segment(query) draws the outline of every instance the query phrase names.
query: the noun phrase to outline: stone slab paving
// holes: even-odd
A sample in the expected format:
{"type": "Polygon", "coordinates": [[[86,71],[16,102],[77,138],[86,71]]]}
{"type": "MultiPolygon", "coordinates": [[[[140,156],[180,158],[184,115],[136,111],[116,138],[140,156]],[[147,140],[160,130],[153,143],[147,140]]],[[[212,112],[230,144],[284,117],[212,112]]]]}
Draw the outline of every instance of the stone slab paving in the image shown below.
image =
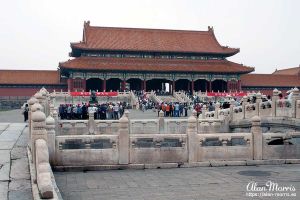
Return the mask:
{"type": "MultiPolygon", "coordinates": [[[[11,123],[20,123],[24,122],[24,118],[22,112],[22,110],[20,109],[14,109],[16,110],[0,111],[0,123],[8,122],[11,123]]],[[[1,127],[0,125],[0,129],[1,131],[1,127]]]]}
{"type": "Polygon", "coordinates": [[[204,200],[211,199],[215,200],[222,199],[271,199],[300,199],[300,165],[275,165],[269,166],[265,165],[263,166],[241,166],[219,167],[178,168],[168,169],[127,170],[96,171],[80,172],[55,172],[56,182],[62,194],[64,200],[90,200],[88,199],[107,200],[111,199],[120,200],[184,200],[204,200]],[[289,186],[292,184],[296,189],[297,197],[266,197],[262,198],[246,197],[246,191],[247,184],[251,181],[255,181],[260,185],[264,184],[269,180],[277,183],[281,186],[289,186]]]}
{"type": "MultiPolygon", "coordinates": [[[[27,123],[0,123],[0,199],[3,200],[23,200],[21,199],[32,200],[32,195],[30,177],[28,166],[28,160],[26,152],[27,152],[26,148],[28,143],[28,128],[26,127],[27,123]]],[[[8,114],[1,111],[0,116],[0,120],[3,119],[3,115],[8,114]]],[[[11,120],[11,115],[6,118],[11,120]]]]}

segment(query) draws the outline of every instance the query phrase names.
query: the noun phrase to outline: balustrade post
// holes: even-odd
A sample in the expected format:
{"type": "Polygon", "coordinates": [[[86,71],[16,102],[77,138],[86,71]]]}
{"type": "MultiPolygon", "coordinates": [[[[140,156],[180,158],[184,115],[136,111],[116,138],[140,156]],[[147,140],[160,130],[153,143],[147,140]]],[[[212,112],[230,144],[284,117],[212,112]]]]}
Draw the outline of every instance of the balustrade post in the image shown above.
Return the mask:
{"type": "Polygon", "coordinates": [[[243,96],[242,107],[243,119],[247,118],[246,117],[246,108],[247,100],[247,96],[243,96]]]}
{"type": "MultiPolygon", "coordinates": [[[[203,105],[202,110],[202,119],[205,119],[206,117],[206,105],[203,105]]],[[[200,118],[200,115],[199,116],[200,118]]]]}
{"type": "Polygon", "coordinates": [[[49,160],[52,165],[56,164],[55,163],[55,120],[50,114],[46,119],[46,127],[48,143],[49,156],[49,160]]]}
{"type": "Polygon", "coordinates": [[[94,116],[94,112],[89,112],[88,115],[89,115],[88,124],[88,128],[89,134],[95,134],[96,125],[95,122],[94,116]]]}
{"type": "Polygon", "coordinates": [[[297,100],[296,103],[296,118],[299,119],[300,117],[300,100],[297,100]]]}
{"type": "Polygon", "coordinates": [[[216,119],[220,118],[219,117],[220,103],[218,101],[215,105],[215,113],[214,118],[216,119]]]}
{"type": "Polygon", "coordinates": [[[161,109],[159,112],[159,133],[164,133],[164,113],[161,109]]]}
{"type": "Polygon", "coordinates": [[[41,111],[42,106],[39,104],[35,105],[37,106],[34,105],[36,109],[37,110],[33,112],[32,117],[32,123],[33,131],[32,129],[31,147],[32,155],[33,159],[32,160],[34,164],[36,160],[35,155],[35,149],[36,151],[35,145],[35,141],[38,139],[44,139],[46,142],[46,144],[48,139],[47,136],[47,132],[45,128],[45,122],[46,118],[45,114],[41,111]]]}
{"type": "Polygon", "coordinates": [[[293,94],[292,92],[291,107],[292,107],[291,112],[292,112],[291,114],[293,115],[290,115],[294,118],[297,118],[297,110],[298,106],[297,105],[297,101],[300,100],[300,96],[299,95],[300,93],[298,88],[296,87],[292,90],[293,94]]]}
{"type": "Polygon", "coordinates": [[[251,129],[253,145],[253,159],[256,160],[262,160],[263,156],[263,138],[261,126],[261,118],[257,116],[255,116],[250,120],[252,121],[252,125],[251,129]]]}
{"type": "Polygon", "coordinates": [[[230,111],[229,115],[230,119],[228,120],[232,121],[233,119],[234,112],[233,107],[234,109],[235,101],[232,99],[231,98],[230,105],[230,111]]]}
{"type": "MultiPolygon", "coordinates": [[[[129,120],[126,113],[120,118],[119,123],[119,148],[118,146],[119,152],[119,164],[125,165],[129,163],[129,153],[130,149],[129,144],[130,139],[129,136],[129,120]]],[[[126,112],[128,112],[127,110],[126,112]]]]}
{"type": "Polygon", "coordinates": [[[260,105],[262,101],[262,96],[260,92],[259,91],[256,95],[256,115],[259,116],[260,116],[260,105]]]}
{"type": "Polygon", "coordinates": [[[188,162],[191,163],[197,162],[197,156],[198,146],[197,141],[198,143],[197,132],[197,120],[196,116],[197,114],[195,110],[193,110],[192,114],[188,119],[187,135],[188,145],[188,162]]]}
{"type": "Polygon", "coordinates": [[[273,90],[272,103],[272,116],[275,117],[276,117],[276,112],[277,102],[279,98],[279,92],[276,88],[273,90]]]}
{"type": "Polygon", "coordinates": [[[28,123],[29,129],[29,138],[31,138],[32,124],[31,120],[32,114],[32,106],[39,101],[34,97],[31,97],[28,102],[29,106],[28,104],[29,108],[28,117],[28,121],[29,125],[28,123]]]}

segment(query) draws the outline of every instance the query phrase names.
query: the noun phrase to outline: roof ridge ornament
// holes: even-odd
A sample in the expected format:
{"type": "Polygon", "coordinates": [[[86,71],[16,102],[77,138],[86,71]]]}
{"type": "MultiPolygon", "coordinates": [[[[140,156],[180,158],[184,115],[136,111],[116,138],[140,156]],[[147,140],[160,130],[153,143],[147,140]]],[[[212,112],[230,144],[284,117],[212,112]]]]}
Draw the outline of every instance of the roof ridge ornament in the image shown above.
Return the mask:
{"type": "Polygon", "coordinates": [[[89,21],[84,21],[84,27],[89,26],[90,26],[90,21],[88,20],[89,21]]]}
{"type": "Polygon", "coordinates": [[[208,31],[214,32],[213,26],[208,26],[208,31]]]}

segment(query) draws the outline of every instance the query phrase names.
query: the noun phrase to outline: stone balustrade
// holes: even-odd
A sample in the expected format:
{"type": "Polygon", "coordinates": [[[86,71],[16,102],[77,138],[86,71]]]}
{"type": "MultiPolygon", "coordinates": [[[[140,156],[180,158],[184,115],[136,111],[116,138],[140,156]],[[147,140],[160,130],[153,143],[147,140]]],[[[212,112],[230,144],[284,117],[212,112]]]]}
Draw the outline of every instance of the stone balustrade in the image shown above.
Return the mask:
{"type": "MultiPolygon", "coordinates": [[[[126,166],[144,164],[175,163],[180,164],[184,163],[193,164],[202,162],[223,161],[239,161],[243,162],[257,160],[280,159],[300,159],[300,133],[291,130],[300,127],[299,111],[300,107],[300,100],[295,98],[291,100],[289,116],[282,112],[275,103],[281,101],[275,98],[273,102],[258,102],[254,104],[245,103],[241,106],[235,107],[232,103],[229,109],[219,109],[219,104],[216,105],[216,110],[208,113],[203,106],[203,113],[197,119],[195,110],[188,119],[181,119],[175,118],[169,119],[163,118],[163,112],[159,113],[158,119],[144,120],[129,120],[127,110],[120,120],[95,120],[92,115],[86,120],[58,120],[56,108],[51,105],[54,99],[44,92],[49,99],[44,101],[40,92],[30,102],[30,112],[31,124],[30,129],[31,141],[31,149],[37,169],[41,163],[45,166],[50,163],[54,166],[70,167],[102,166],[112,165],[117,166],[126,166]],[[274,127],[279,124],[293,127],[287,131],[282,131],[275,134],[274,127]],[[243,129],[248,131],[237,131],[232,125],[237,124],[243,129]],[[48,106],[49,116],[46,118],[45,111],[48,106]],[[37,101],[42,103],[50,105],[41,106],[37,101]],[[248,110],[248,106],[255,109],[248,110]],[[41,150],[42,154],[36,153],[41,150]],[[39,157],[44,158],[42,162],[39,157]]],[[[37,180],[39,174],[47,173],[46,167],[42,167],[41,171],[37,170],[37,180]]],[[[40,183],[42,192],[44,186],[40,183]]],[[[48,179],[46,174],[43,178],[48,179]]],[[[44,191],[51,191],[50,188],[44,191]]]]}

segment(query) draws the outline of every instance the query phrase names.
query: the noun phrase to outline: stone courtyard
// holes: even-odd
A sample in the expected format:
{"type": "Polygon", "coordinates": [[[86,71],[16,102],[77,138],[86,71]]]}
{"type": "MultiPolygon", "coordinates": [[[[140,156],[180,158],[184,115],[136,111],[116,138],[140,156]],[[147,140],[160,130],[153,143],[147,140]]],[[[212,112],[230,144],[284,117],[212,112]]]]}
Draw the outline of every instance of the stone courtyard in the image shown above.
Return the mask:
{"type": "MultiPolygon", "coordinates": [[[[300,194],[300,165],[294,164],[287,165],[268,165],[246,166],[208,167],[184,168],[162,169],[150,169],[142,170],[138,169],[75,172],[54,172],[57,185],[60,190],[63,199],[72,200],[80,199],[84,200],[95,199],[119,199],[123,200],[128,199],[159,199],[163,200],[168,199],[249,199],[257,199],[256,197],[250,197],[246,196],[247,190],[247,184],[251,181],[257,182],[258,185],[262,185],[269,181],[277,183],[281,186],[288,186],[292,185],[296,188],[297,197],[260,197],[259,199],[298,199],[300,194]]],[[[23,199],[32,199],[32,194],[26,149],[28,141],[28,129],[25,123],[21,123],[23,119],[20,110],[0,112],[0,167],[0,199],[10,199],[14,200],[23,199]]],[[[129,115],[133,118],[156,118],[157,114],[150,110],[143,113],[140,111],[134,111],[129,115]]]]}
{"type": "MultiPolygon", "coordinates": [[[[57,184],[65,200],[90,200],[94,199],[101,200],[115,199],[122,200],[202,200],[212,199],[214,200],[229,199],[235,199],[239,200],[246,199],[257,199],[246,196],[246,190],[247,184],[251,181],[259,182],[257,184],[264,184],[269,180],[276,182],[280,185],[288,186],[292,184],[296,189],[298,197],[300,195],[299,191],[300,187],[300,165],[293,165],[271,166],[266,165],[262,166],[245,166],[211,167],[184,168],[162,169],[132,170],[90,171],[85,173],[81,172],[56,172],[55,176],[57,184]]],[[[300,197],[281,198],[283,197],[267,197],[261,199],[297,199],[300,197]]]]}

